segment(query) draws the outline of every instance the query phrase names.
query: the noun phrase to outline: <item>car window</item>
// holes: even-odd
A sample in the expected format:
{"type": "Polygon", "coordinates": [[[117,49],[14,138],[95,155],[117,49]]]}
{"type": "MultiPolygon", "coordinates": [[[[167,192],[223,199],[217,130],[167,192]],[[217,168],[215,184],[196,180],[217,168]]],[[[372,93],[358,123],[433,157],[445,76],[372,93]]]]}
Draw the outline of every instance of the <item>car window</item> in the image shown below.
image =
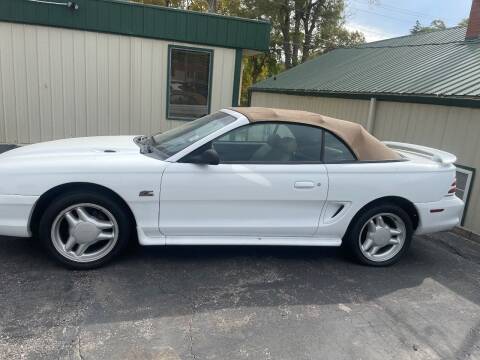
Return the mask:
{"type": "Polygon", "coordinates": [[[170,130],[153,136],[154,145],[163,155],[163,159],[173,155],[214,132],[230,124],[236,120],[236,118],[223,112],[216,112],[191,122],[186,123],[182,126],[170,130]]]}
{"type": "Polygon", "coordinates": [[[304,125],[285,123],[257,123],[237,128],[213,141],[211,145],[217,152],[222,162],[265,163],[306,162],[321,162],[322,133],[322,129],[304,125]]]}
{"type": "Polygon", "coordinates": [[[241,127],[234,130],[222,136],[215,140],[216,143],[221,142],[258,142],[267,141],[268,137],[274,133],[276,128],[278,125],[269,123],[269,124],[257,124],[246,126],[241,127]]]}
{"type": "Polygon", "coordinates": [[[339,162],[352,161],[356,160],[356,158],[353,154],[351,150],[337,137],[333,134],[325,130],[325,135],[324,142],[325,140],[324,157],[324,163],[335,163],[339,162]]]}

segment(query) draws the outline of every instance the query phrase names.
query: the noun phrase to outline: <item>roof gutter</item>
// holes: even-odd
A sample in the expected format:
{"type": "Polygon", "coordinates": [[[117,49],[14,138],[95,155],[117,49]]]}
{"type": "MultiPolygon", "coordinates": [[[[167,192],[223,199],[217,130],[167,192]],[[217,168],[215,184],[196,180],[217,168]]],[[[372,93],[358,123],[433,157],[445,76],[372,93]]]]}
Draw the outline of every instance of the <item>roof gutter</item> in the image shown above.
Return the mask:
{"type": "Polygon", "coordinates": [[[406,94],[384,93],[374,93],[336,92],[316,91],[308,90],[286,89],[257,88],[253,87],[248,90],[252,93],[255,92],[274,93],[291,95],[325,97],[350,99],[365,100],[370,100],[374,98],[378,101],[387,101],[400,102],[415,103],[439,105],[463,107],[476,108],[480,108],[480,97],[443,96],[439,96],[424,94],[406,94]]]}

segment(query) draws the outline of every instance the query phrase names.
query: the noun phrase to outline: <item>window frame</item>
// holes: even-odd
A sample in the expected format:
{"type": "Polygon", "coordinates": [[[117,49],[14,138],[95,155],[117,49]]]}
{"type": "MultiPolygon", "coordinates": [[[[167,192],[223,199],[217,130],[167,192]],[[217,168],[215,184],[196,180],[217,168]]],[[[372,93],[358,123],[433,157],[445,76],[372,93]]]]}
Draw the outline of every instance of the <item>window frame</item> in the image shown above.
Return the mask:
{"type": "Polygon", "coordinates": [[[458,171],[467,175],[466,189],[463,189],[464,193],[464,199],[462,199],[465,204],[463,211],[461,215],[461,221],[460,226],[464,226],[465,221],[468,210],[469,205],[472,191],[474,184],[476,172],[476,169],[465,165],[455,164],[457,173],[458,171]]]}
{"type": "Polygon", "coordinates": [[[167,78],[166,105],[166,119],[170,120],[191,121],[197,119],[196,117],[181,117],[169,116],[170,104],[170,94],[171,72],[172,58],[173,50],[187,50],[192,52],[205,53],[209,54],[209,63],[208,86],[207,111],[206,115],[210,114],[211,110],[211,98],[213,83],[212,85],[213,77],[214,55],[214,49],[209,48],[205,48],[186,46],[170,44],[168,46],[167,78]]]}
{"type": "MultiPolygon", "coordinates": [[[[277,121],[261,121],[257,122],[250,122],[230,130],[203,144],[180,158],[177,162],[189,163],[184,159],[208,145],[211,147],[212,143],[219,138],[225,136],[234,131],[239,130],[245,127],[250,126],[272,124],[281,125],[281,124],[305,126],[319,130],[322,132],[321,139],[321,146],[320,161],[294,161],[296,162],[286,161],[273,162],[267,161],[221,161],[220,164],[233,164],[240,165],[238,164],[251,165],[295,165],[318,164],[324,164],[324,138],[326,129],[322,127],[297,122],[277,121]]],[[[345,146],[349,149],[355,158],[357,159],[356,155],[346,143],[336,135],[332,133],[339,141],[343,142],[345,146]]],[[[346,161],[343,163],[348,163],[357,162],[358,160],[346,161]]]]}
{"type": "Polygon", "coordinates": [[[322,127],[323,132],[322,145],[322,160],[325,165],[340,164],[362,163],[362,161],[359,161],[357,156],[350,146],[342,139],[335,134],[333,132],[322,127]],[[346,147],[350,152],[354,159],[352,160],[347,160],[332,162],[326,162],[325,159],[325,135],[327,131],[330,134],[346,147]]]}

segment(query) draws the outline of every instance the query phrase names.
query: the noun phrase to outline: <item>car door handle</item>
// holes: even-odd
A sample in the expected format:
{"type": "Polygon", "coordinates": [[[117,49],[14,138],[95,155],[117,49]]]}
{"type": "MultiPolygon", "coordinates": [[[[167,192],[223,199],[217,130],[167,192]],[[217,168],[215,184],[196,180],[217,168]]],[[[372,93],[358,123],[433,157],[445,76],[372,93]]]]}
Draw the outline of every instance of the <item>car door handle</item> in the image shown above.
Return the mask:
{"type": "Polygon", "coordinates": [[[294,187],[298,189],[306,189],[313,188],[315,187],[315,183],[311,181],[297,181],[296,183],[295,181],[294,187]]]}

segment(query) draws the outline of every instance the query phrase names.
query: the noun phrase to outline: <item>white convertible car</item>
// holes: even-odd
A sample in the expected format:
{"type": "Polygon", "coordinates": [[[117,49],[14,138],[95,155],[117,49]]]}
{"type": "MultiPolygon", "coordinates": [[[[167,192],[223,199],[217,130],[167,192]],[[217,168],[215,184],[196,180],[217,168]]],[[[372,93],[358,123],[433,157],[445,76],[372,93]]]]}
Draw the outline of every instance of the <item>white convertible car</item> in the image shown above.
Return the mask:
{"type": "Polygon", "coordinates": [[[98,267],[117,255],[129,241],[137,238],[141,245],[249,245],[344,246],[362,263],[377,266],[393,264],[407,251],[413,235],[446,230],[458,225],[463,202],[455,196],[455,156],[432,148],[400,143],[382,143],[357,124],[307,112],[261,108],[234,108],[222,110],[161,134],[150,136],[121,136],[66,139],[20,147],[0,155],[0,235],[39,238],[55,259],[71,268],[82,269],[98,267]]]}

